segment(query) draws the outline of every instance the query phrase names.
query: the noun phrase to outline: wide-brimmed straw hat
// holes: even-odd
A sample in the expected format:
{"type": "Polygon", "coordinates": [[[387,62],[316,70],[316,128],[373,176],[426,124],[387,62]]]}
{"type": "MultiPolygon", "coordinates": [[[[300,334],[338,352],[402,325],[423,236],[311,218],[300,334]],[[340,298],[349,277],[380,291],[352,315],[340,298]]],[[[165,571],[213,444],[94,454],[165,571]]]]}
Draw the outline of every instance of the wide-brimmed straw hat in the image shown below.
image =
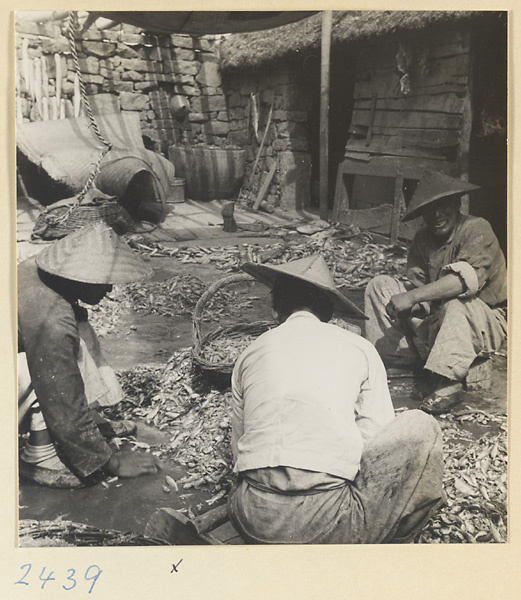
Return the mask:
{"type": "Polygon", "coordinates": [[[242,269],[259,281],[271,288],[280,274],[298,279],[314,285],[327,294],[333,303],[334,311],[358,318],[366,318],[365,314],[352,302],[348,299],[337,289],[332,275],[322,255],[317,253],[311,256],[289,262],[282,265],[269,265],[248,262],[242,265],[242,269]]]}
{"type": "Polygon", "coordinates": [[[451,196],[457,197],[480,188],[466,181],[436,172],[426,170],[422,176],[414,193],[410,203],[401,220],[406,221],[413,219],[421,215],[422,209],[433,202],[437,200],[451,196]]]}
{"type": "Polygon", "coordinates": [[[138,281],[151,276],[152,270],[144,262],[112,228],[104,223],[98,222],[77,230],[63,238],[54,242],[36,257],[36,262],[39,268],[48,273],[74,281],[93,284],[120,284],[138,281]]]}

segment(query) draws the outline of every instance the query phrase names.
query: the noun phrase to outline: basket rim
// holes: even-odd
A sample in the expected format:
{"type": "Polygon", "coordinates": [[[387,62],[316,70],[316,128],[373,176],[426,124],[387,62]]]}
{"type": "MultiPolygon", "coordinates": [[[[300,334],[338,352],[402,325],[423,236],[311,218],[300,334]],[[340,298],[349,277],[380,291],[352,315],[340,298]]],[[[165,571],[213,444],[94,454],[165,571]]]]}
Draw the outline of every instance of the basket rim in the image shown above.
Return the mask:
{"type": "Polygon", "coordinates": [[[215,371],[222,371],[230,374],[237,359],[225,362],[211,362],[203,357],[201,351],[204,345],[213,340],[231,333],[236,332],[248,333],[248,332],[261,334],[273,328],[276,323],[269,321],[258,321],[250,323],[240,323],[225,327],[221,327],[207,334],[192,347],[192,359],[197,365],[206,370],[215,371]]]}

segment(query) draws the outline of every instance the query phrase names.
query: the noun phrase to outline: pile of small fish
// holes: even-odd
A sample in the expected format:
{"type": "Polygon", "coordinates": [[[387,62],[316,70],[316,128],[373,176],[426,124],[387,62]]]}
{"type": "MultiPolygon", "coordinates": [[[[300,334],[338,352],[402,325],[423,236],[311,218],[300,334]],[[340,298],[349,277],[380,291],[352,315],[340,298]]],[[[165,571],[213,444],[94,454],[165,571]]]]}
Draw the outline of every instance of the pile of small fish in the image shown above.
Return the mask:
{"type": "Polygon", "coordinates": [[[174,353],[166,365],[158,367],[143,366],[119,373],[119,378],[125,393],[125,401],[105,411],[106,416],[113,418],[125,418],[144,419],[147,423],[172,434],[167,444],[144,448],[162,460],[172,460],[187,467],[187,476],[176,483],[186,489],[194,488],[217,492],[227,489],[231,486],[230,405],[231,392],[209,387],[207,380],[199,381],[192,368],[191,351],[187,349],[174,353]]]}
{"type": "MultiPolygon", "coordinates": [[[[154,314],[170,317],[192,316],[196,303],[207,288],[206,284],[200,279],[191,275],[179,275],[164,281],[144,282],[115,286],[111,292],[97,305],[89,307],[89,320],[99,337],[103,337],[115,330],[123,314],[131,310],[141,314],[154,314]]],[[[224,313],[241,312],[252,304],[251,299],[241,296],[237,290],[220,290],[209,301],[202,319],[206,321],[213,321],[220,320],[224,313]]]]}
{"type": "Polygon", "coordinates": [[[356,235],[349,234],[341,227],[331,227],[310,236],[288,235],[272,244],[265,245],[249,244],[210,247],[188,246],[168,248],[156,242],[139,241],[133,244],[138,251],[151,257],[164,256],[174,257],[182,263],[203,264],[212,264],[218,269],[229,272],[238,271],[244,262],[253,262],[271,264],[278,264],[305,257],[317,252],[321,252],[333,273],[337,286],[355,289],[363,288],[371,278],[378,274],[386,274],[402,278],[405,268],[407,248],[403,246],[374,243],[370,235],[364,232],[356,235]]]}
{"type": "MultiPolygon", "coordinates": [[[[231,392],[208,387],[202,388],[192,369],[190,350],[182,350],[173,355],[167,365],[159,367],[140,367],[120,374],[128,402],[120,404],[118,418],[140,418],[170,433],[170,440],[165,444],[148,449],[162,460],[171,460],[186,467],[186,477],[174,483],[177,490],[202,489],[215,494],[213,500],[225,496],[232,482],[232,460],[230,442],[230,408],[231,392]]],[[[507,514],[506,507],[506,416],[468,410],[439,418],[443,430],[445,459],[444,486],[448,501],[435,514],[417,537],[417,543],[478,543],[506,541],[507,514]],[[462,426],[468,421],[482,426],[493,425],[496,431],[475,439],[462,426]]]]}
{"type": "Polygon", "coordinates": [[[131,307],[130,301],[121,294],[119,290],[121,286],[114,286],[113,290],[96,305],[88,306],[89,321],[96,333],[98,337],[104,337],[109,334],[115,332],[123,314],[129,311],[131,307]]]}
{"type": "Polygon", "coordinates": [[[201,357],[211,363],[219,364],[220,363],[233,363],[239,356],[251,343],[258,336],[245,334],[239,337],[220,337],[207,342],[201,349],[201,357]]]}
{"type": "Polygon", "coordinates": [[[478,411],[464,411],[453,415],[447,415],[440,419],[444,440],[444,489],[447,496],[447,503],[439,509],[417,537],[417,543],[497,543],[506,542],[507,518],[506,491],[507,475],[506,420],[504,415],[497,416],[478,411]],[[466,421],[471,421],[475,424],[488,425],[493,421],[500,433],[485,435],[476,440],[468,435],[460,426],[466,421]]]}
{"type": "MultiPolygon", "coordinates": [[[[264,245],[250,244],[211,247],[185,246],[170,248],[156,242],[130,240],[131,244],[137,251],[150,257],[172,257],[182,263],[212,265],[225,272],[238,272],[241,265],[247,262],[278,264],[305,257],[320,251],[331,269],[337,287],[347,290],[362,290],[372,277],[378,274],[385,274],[404,279],[407,249],[403,246],[373,243],[370,234],[363,232],[356,235],[346,233],[345,228],[333,226],[310,236],[291,235],[279,236],[273,244],[264,245]]],[[[197,301],[207,287],[201,279],[191,275],[182,275],[160,282],[135,283],[123,286],[117,286],[97,306],[89,307],[90,320],[99,337],[103,337],[115,330],[122,315],[131,309],[143,313],[167,316],[186,316],[192,314],[197,301]]],[[[221,319],[224,309],[234,307],[238,312],[251,305],[245,298],[238,306],[236,297],[232,291],[221,292],[210,300],[204,315],[204,321],[221,319]]]]}

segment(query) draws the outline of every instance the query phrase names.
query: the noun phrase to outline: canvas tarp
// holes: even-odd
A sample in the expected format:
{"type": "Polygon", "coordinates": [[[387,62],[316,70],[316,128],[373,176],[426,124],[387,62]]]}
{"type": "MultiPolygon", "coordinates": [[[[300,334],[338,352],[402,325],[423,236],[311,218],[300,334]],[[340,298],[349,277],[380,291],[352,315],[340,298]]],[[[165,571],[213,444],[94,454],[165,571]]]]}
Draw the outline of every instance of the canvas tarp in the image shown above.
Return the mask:
{"type": "MultiPolygon", "coordinates": [[[[104,147],[89,124],[88,117],[73,118],[29,123],[17,126],[17,147],[31,162],[41,168],[53,179],[65,184],[75,193],[80,191],[94,167],[104,147]]],[[[173,164],[161,155],[145,148],[142,140],[138,113],[129,113],[96,115],[96,122],[102,136],[113,145],[113,149],[103,158],[102,166],[126,159],[130,168],[140,165],[152,174],[157,186],[158,199],[165,203],[173,184],[175,171],[173,164]]]]}

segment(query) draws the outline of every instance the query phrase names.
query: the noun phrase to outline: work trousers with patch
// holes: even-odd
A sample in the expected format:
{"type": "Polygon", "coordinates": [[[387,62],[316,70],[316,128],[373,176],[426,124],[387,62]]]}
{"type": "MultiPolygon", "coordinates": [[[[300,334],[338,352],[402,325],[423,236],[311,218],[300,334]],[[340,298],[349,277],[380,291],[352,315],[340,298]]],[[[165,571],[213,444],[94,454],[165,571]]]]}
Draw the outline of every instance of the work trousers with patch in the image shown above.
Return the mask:
{"type": "Polygon", "coordinates": [[[442,488],[443,462],[441,429],[434,418],[420,411],[412,410],[399,415],[364,446],[358,474],[353,481],[347,481],[339,488],[287,495],[279,490],[263,490],[253,485],[246,479],[240,480],[230,493],[228,511],[233,525],[247,542],[255,544],[358,544],[409,543],[435,510],[445,500],[442,488]]]}
{"type": "Polygon", "coordinates": [[[476,359],[488,357],[499,349],[505,338],[507,329],[504,310],[491,308],[479,298],[457,298],[438,303],[428,316],[422,319],[416,318],[391,320],[387,314],[385,309],[392,296],[407,291],[403,283],[389,276],[383,275],[370,280],[365,293],[365,312],[368,319],[365,324],[365,337],[372,342],[388,366],[411,366],[422,363],[425,369],[455,381],[462,381],[467,375],[470,367],[476,359]]]}

